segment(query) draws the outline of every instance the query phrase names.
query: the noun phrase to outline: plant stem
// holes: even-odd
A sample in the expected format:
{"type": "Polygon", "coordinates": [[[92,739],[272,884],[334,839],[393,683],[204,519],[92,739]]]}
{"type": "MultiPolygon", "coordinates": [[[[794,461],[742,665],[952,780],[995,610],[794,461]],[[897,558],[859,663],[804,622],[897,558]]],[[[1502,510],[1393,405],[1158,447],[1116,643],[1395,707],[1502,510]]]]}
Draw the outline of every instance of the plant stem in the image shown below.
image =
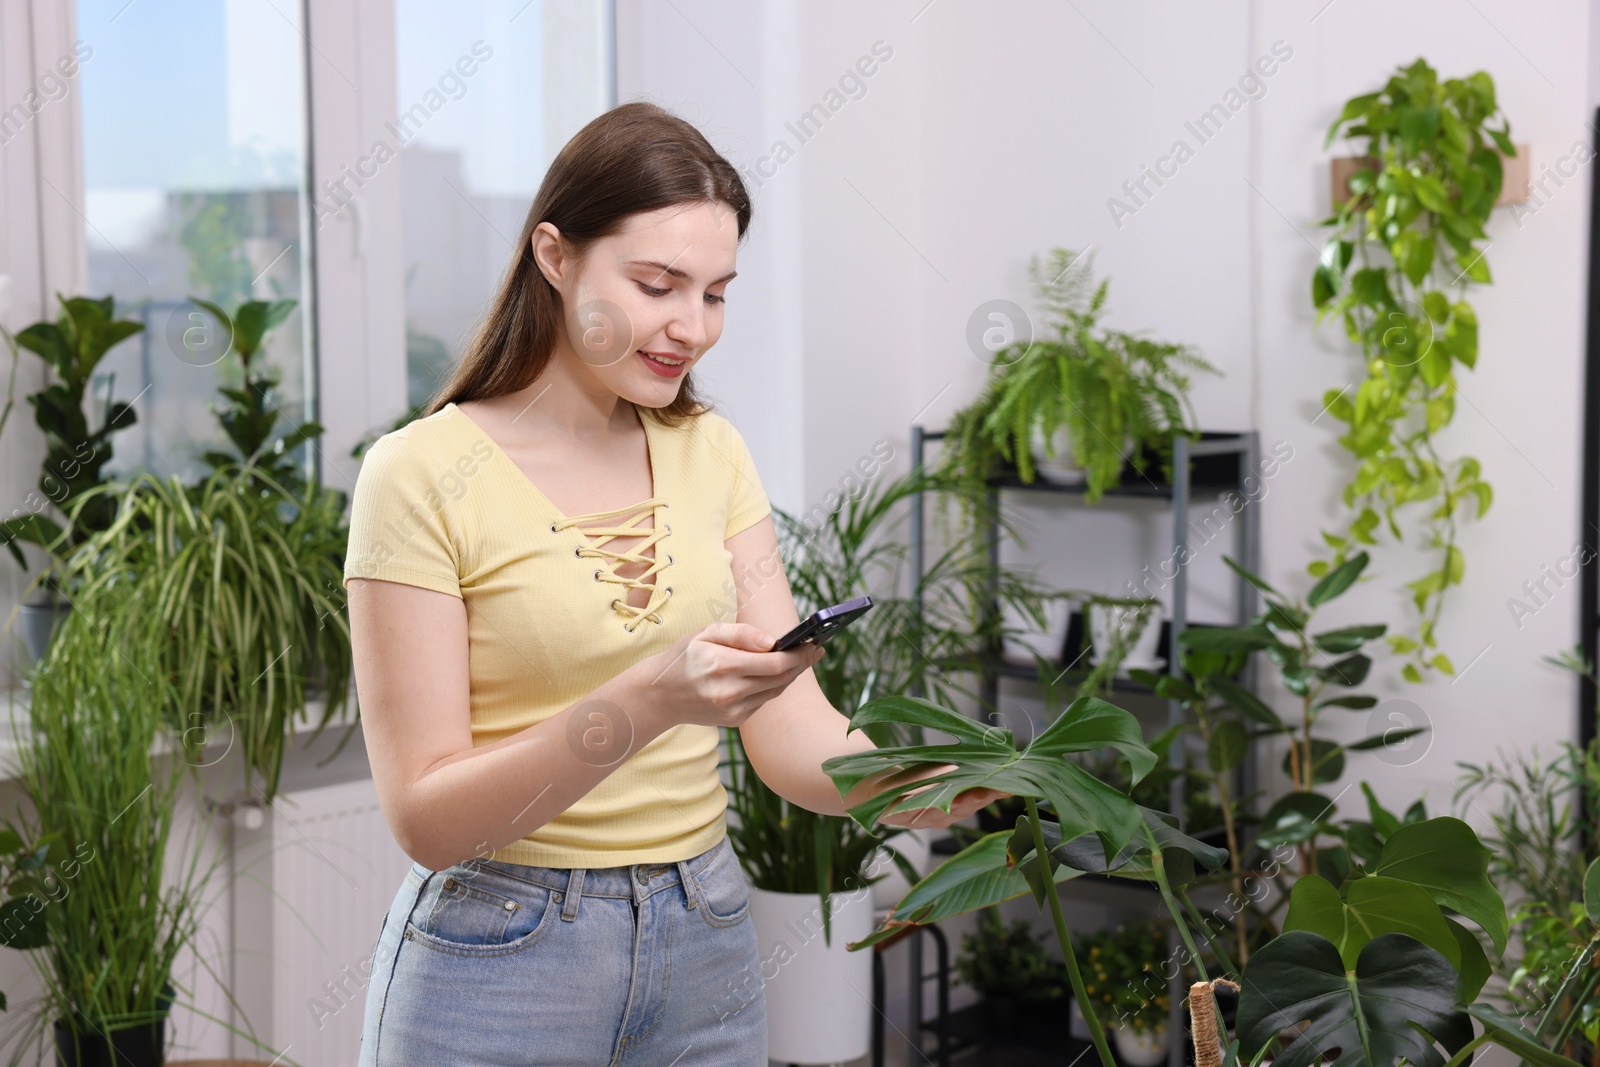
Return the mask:
{"type": "Polygon", "coordinates": [[[1186,893],[1179,893],[1178,897],[1211,949],[1216,954],[1221,965],[1230,973],[1241,974],[1242,963],[1236,966],[1215,937],[1213,937],[1203,917],[1186,893]]]}
{"type": "Polygon", "coordinates": [[[1487,1032],[1476,1037],[1465,1045],[1447,1061],[1444,1067],[1460,1067],[1471,1059],[1476,1049],[1491,1040],[1491,1035],[1487,1032]]]}
{"type": "Polygon", "coordinates": [[[1594,989],[1600,978],[1600,969],[1592,965],[1596,951],[1600,946],[1600,934],[1596,934],[1582,950],[1573,966],[1549,1001],[1535,1031],[1535,1037],[1542,1040],[1570,995],[1574,1008],[1559,1028],[1555,1047],[1560,1048],[1563,1040],[1570,1035],[1581,1013],[1577,1009],[1594,989]]]}
{"type": "Polygon", "coordinates": [[[1096,1012],[1088,997],[1075,954],[1054,881],[1049,852],[1043,834],[1036,803],[1033,797],[1025,797],[1025,804],[1033,835],[1036,860],[1043,874],[1046,898],[1069,975],[1069,980],[1103,1067],[1117,1067],[1096,1012]]]}

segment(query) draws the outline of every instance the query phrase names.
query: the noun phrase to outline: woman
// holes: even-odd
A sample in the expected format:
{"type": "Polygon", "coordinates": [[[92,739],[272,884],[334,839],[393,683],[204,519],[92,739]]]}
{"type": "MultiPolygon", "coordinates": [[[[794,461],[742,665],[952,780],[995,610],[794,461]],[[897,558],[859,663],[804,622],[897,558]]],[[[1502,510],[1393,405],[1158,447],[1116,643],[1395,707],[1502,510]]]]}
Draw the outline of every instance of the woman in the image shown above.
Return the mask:
{"type": "MultiPolygon", "coordinates": [[[[760,970],[745,881],[727,842],[717,762],[718,727],[738,727],[757,774],[790,802],[823,813],[846,808],[820,766],[827,757],[872,747],[825,699],[810,670],[821,649],[768,650],[798,620],[761,481],[739,433],[696,396],[691,370],[721,336],[725,295],[752,207],[737,173],[692,126],[654,105],[630,102],[591,121],[554,160],[526,219],[510,269],[474,342],[424,415],[371,447],[354,491],[346,581],[365,738],[381,806],[397,841],[414,862],[383,921],[369,985],[360,1062],[365,1065],[572,1064],[766,1064],[761,984],[737,979],[760,970]],[[748,991],[730,1011],[725,990],[748,991]]],[[[971,789],[951,805],[886,818],[901,825],[946,826],[999,795],[971,789]]]]}

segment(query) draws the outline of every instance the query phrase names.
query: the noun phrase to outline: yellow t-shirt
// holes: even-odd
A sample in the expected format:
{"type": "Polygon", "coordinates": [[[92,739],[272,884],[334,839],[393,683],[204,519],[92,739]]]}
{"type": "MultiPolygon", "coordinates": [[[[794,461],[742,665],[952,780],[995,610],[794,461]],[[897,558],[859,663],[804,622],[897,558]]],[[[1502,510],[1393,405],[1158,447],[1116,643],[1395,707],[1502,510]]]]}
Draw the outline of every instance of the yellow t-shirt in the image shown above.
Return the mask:
{"type": "MultiPolygon", "coordinates": [[[[737,599],[726,540],[769,514],[770,506],[746,444],[727,418],[706,411],[674,430],[641,409],[651,461],[654,496],[630,508],[581,516],[563,516],[480,427],[453,404],[379,438],[367,452],[354,491],[344,578],[384,579],[462,597],[469,626],[470,718],[474,748],[511,735],[578,701],[627,667],[713,622],[737,620],[737,599]],[[616,559],[599,552],[617,534],[653,514],[656,568],[650,602],[643,609],[627,604],[628,580],[615,575],[616,559]]],[[[726,832],[715,727],[683,724],[671,728],[625,760],[575,805],[523,838],[493,851],[494,860],[549,867],[602,867],[684,860],[716,844],[726,832]]],[[[584,729],[628,730],[625,721],[578,720],[584,729]]],[[[616,758],[593,746],[584,749],[595,762],[616,758]]],[[[648,542],[635,540],[628,550],[648,559],[648,542]]],[[[526,785],[531,803],[543,787],[532,778],[526,785]]]]}

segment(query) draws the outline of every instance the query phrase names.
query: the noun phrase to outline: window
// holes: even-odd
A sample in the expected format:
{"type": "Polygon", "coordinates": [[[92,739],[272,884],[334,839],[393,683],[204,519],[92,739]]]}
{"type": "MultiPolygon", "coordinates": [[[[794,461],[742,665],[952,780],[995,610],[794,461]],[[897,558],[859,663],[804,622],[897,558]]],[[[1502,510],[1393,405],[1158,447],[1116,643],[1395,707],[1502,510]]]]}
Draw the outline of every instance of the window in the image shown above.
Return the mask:
{"type": "Polygon", "coordinates": [[[392,131],[400,141],[408,402],[414,406],[426,401],[470,339],[472,328],[485,312],[515,246],[528,208],[551,159],[579,128],[614,104],[610,5],[519,0],[468,7],[440,5],[429,0],[396,0],[397,118],[392,131]]]}
{"type": "Polygon", "coordinates": [[[125,0],[78,0],[78,34],[95,48],[80,72],[89,296],[115,296],[119,317],[140,319],[146,328],[108,354],[96,379],[96,401],[138,399],[138,424],[112,438],[115,455],[108,474],[142,468],[192,478],[207,470],[198,453],[226,443],[210,410],[220,385],[238,386],[242,368],[216,344],[215,322],[187,300],[195,294],[232,312],[245,299],[295,299],[300,307],[270,337],[263,356],[282,375],[278,404],[290,425],[306,418],[310,309],[308,251],[302,234],[307,221],[303,40],[298,5],[202,0],[127,5],[125,0]]]}

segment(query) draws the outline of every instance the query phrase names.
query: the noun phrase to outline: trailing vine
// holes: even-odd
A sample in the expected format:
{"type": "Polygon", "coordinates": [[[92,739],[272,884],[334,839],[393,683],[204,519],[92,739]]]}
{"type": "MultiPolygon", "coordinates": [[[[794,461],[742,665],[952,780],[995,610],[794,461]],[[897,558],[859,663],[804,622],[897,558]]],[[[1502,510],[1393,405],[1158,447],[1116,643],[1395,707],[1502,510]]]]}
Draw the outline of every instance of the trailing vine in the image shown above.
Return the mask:
{"type": "Polygon", "coordinates": [[[1350,176],[1348,197],[1322,225],[1332,228],[1311,282],[1318,321],[1336,315],[1366,358],[1366,376],[1358,385],[1324,393],[1325,411],[1347,427],[1339,441],[1358,462],[1341,498],[1354,514],[1340,531],[1321,533],[1333,556],[1313,562],[1307,570],[1319,579],[1370,544],[1375,546],[1380,525],[1398,542],[1404,539],[1400,510],[1415,515],[1436,568],[1407,584],[1416,613],[1414,625],[1385,638],[1393,652],[1407,656],[1403,677],[1417,683],[1429,669],[1454,674],[1453,664],[1438,647],[1435,632],[1448,588],[1462,582],[1466,566],[1456,533],[1463,506],[1474,506],[1478,518],[1489,509],[1494,495],[1472,456],[1445,457],[1437,441],[1456,413],[1457,367],[1474,368],[1478,354],[1478,318],[1465,297],[1468,285],[1490,283],[1484,225],[1503,185],[1501,157],[1515,155],[1508,122],[1496,104],[1494,83],[1486,72],[1444,80],[1421,58],[1394,73],[1382,91],[1351,98],[1328,130],[1325,147],[1337,137],[1364,138],[1369,166],[1350,176]]]}

